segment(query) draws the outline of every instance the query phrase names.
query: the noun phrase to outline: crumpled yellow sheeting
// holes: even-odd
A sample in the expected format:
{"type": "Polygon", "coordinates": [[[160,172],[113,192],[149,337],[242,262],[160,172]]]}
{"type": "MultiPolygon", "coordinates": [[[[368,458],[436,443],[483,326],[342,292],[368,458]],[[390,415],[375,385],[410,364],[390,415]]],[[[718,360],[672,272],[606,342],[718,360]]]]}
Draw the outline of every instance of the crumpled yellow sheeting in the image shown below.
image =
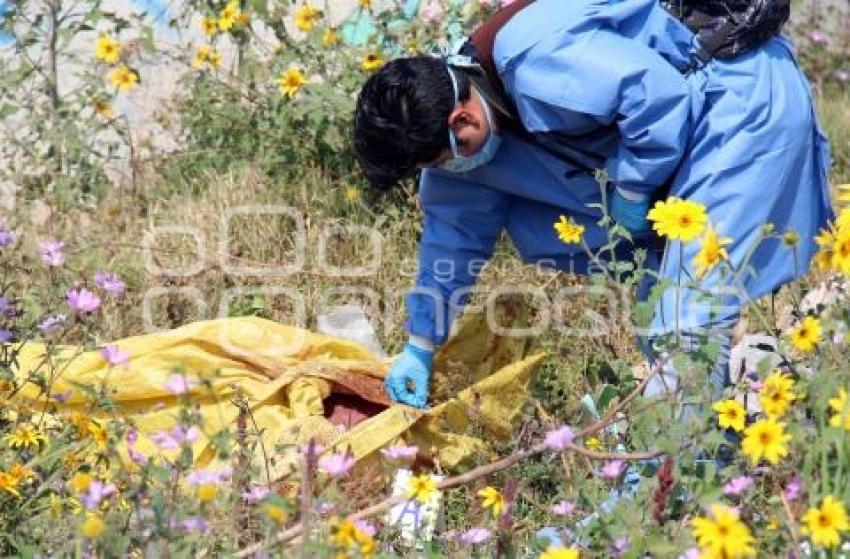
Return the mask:
{"type": "MultiPolygon", "coordinates": [[[[168,430],[178,424],[181,402],[185,397],[201,419],[202,434],[193,446],[198,466],[213,466],[217,461],[212,439],[227,427],[234,431],[238,413],[237,400],[245,401],[250,410],[249,431],[259,430],[265,452],[256,451],[254,458],[274,481],[296,469],[298,446],[313,438],[329,449],[350,449],[358,461],[399,438],[416,444],[447,468],[455,468],[474,453],[489,450],[485,440],[506,437],[525,399],[531,374],[541,355],[523,359],[525,340],[495,336],[487,329],[484,315],[471,313],[462,320],[457,333],[436,356],[433,389],[435,407],[425,413],[399,404],[390,407],[344,432],[323,416],[322,400],[334,392],[357,395],[371,402],[386,402],[381,383],[388,365],[358,344],[254,317],[226,318],[194,323],[166,332],[142,335],[114,342],[132,356],[126,364],[110,368],[98,352],[66,346],[50,357],[55,367],[44,367],[45,346],[27,343],[19,357],[18,379],[25,379],[33,370],[57,370],[58,377],[52,386],[52,394],[73,391],[67,402],[55,403],[57,413],[80,411],[104,419],[111,415],[101,410],[91,411],[90,399],[78,385],[100,386],[107,383],[117,414],[130,420],[141,433],[135,449],[147,455],[161,453],[148,437],[157,431],[168,430]],[[184,396],[171,394],[165,384],[174,373],[184,374],[192,386],[184,396]]],[[[514,324],[524,318],[518,306],[498,305],[497,319],[514,324]]],[[[16,395],[32,404],[45,401],[35,384],[29,383],[16,395]]]]}

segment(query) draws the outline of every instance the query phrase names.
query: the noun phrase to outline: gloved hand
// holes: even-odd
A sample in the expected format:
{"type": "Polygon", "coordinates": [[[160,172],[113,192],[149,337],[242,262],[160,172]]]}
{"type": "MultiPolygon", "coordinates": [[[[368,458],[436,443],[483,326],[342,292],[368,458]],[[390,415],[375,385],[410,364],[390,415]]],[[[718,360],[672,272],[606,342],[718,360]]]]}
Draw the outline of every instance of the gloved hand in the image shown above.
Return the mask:
{"type": "Polygon", "coordinates": [[[648,196],[637,193],[623,192],[619,187],[612,187],[609,194],[611,215],[616,222],[632,233],[637,234],[649,233],[650,229],[650,225],[647,219],[650,201],[648,196]]]}
{"type": "Polygon", "coordinates": [[[430,377],[433,358],[433,352],[417,347],[407,342],[403,351],[395,360],[389,370],[385,380],[385,387],[391,400],[419,408],[425,408],[427,404],[430,377]],[[407,387],[410,383],[412,391],[407,387]]]}

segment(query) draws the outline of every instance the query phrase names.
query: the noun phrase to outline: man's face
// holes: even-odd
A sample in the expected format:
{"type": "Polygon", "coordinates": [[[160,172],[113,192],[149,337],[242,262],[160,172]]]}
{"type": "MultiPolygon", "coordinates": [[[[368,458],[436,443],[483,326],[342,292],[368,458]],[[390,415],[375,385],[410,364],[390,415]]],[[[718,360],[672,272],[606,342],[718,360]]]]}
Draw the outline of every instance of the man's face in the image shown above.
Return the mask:
{"type": "MultiPolygon", "coordinates": [[[[467,101],[457,104],[448,118],[448,123],[456,139],[459,153],[464,156],[470,156],[479,151],[486,141],[490,133],[490,129],[481,97],[473,86],[471,95],[467,101]]],[[[418,166],[422,168],[435,167],[453,158],[451,150],[446,148],[435,160],[418,166]]]]}

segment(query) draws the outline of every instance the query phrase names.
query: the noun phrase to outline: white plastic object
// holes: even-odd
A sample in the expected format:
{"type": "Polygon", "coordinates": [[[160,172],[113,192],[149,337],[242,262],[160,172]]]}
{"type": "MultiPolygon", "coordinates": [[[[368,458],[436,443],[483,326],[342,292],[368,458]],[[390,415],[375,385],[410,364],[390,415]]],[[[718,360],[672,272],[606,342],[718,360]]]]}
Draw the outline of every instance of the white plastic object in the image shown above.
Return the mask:
{"type": "Polygon", "coordinates": [[[362,306],[358,304],[347,304],[328,307],[327,312],[319,314],[317,321],[317,330],[323,334],[344,339],[358,343],[364,346],[379,358],[384,358],[386,355],[362,306]]]}

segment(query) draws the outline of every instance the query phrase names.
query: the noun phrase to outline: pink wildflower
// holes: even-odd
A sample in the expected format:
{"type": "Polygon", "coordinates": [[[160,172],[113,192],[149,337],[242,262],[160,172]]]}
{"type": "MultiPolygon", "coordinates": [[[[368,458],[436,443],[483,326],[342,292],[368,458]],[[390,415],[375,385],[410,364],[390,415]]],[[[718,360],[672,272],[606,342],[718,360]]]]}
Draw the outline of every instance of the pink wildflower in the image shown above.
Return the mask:
{"type": "Polygon", "coordinates": [[[68,306],[74,311],[84,313],[92,313],[100,307],[101,301],[99,297],[84,287],[79,289],[72,289],[67,292],[66,299],[68,306]]]}
{"type": "Polygon", "coordinates": [[[318,469],[324,472],[328,475],[334,478],[338,478],[344,476],[354,466],[354,457],[347,453],[345,454],[334,454],[327,456],[321,457],[318,462],[318,469]]]}
{"type": "Polygon", "coordinates": [[[563,450],[571,444],[575,436],[573,430],[568,426],[563,426],[555,430],[548,432],[544,440],[544,445],[548,448],[554,450],[563,450]]]}

